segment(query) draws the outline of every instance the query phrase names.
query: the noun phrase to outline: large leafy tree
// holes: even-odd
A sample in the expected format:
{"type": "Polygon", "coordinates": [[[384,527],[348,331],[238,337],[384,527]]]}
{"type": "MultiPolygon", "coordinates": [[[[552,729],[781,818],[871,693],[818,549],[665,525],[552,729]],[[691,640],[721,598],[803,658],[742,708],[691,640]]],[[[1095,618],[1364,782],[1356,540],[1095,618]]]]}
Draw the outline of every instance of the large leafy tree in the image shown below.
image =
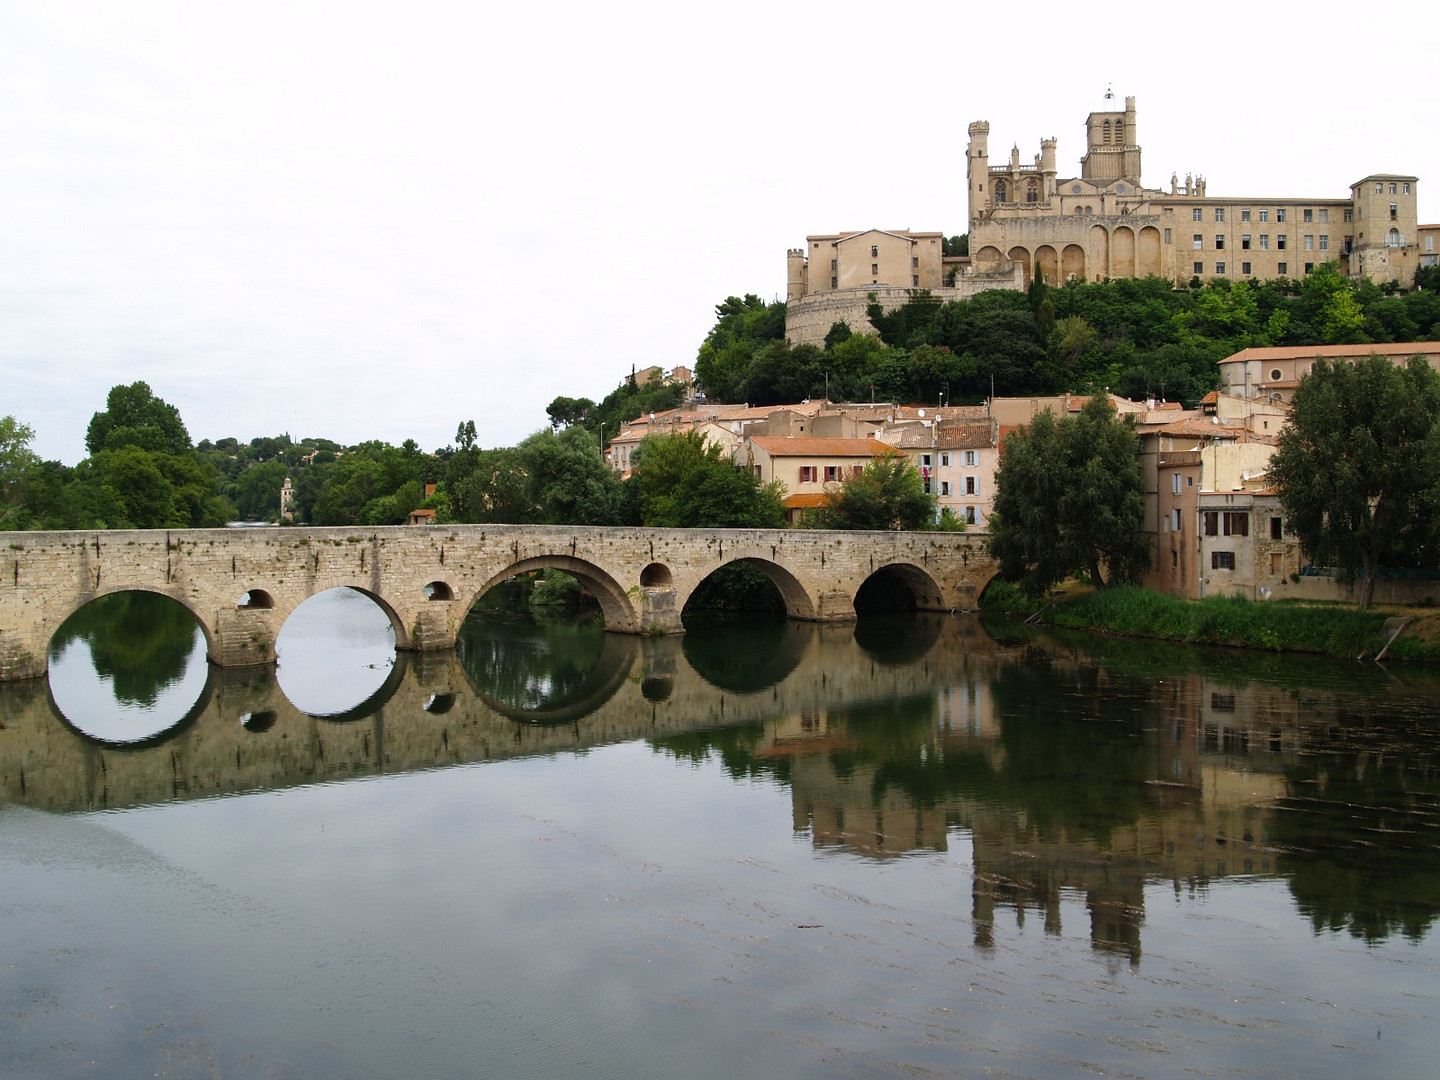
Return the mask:
{"type": "Polygon", "coordinates": [[[22,482],[28,473],[39,464],[39,459],[30,448],[30,442],[33,437],[33,429],[8,415],[0,418],[0,528],[8,527],[20,504],[22,482]]]}
{"type": "Polygon", "coordinates": [[[106,409],[93,415],[87,430],[86,445],[90,454],[127,447],[136,447],[154,453],[181,454],[191,450],[191,440],[177,408],[154,395],[146,382],[138,381],[126,386],[116,385],[108,393],[106,409]]]}
{"type": "Polygon", "coordinates": [[[1142,532],[1144,484],[1139,458],[1139,442],[1131,422],[1119,420],[1107,397],[1093,397],[1077,415],[1058,420],[1047,410],[1036,416],[1029,425],[1007,436],[996,475],[996,498],[990,522],[990,551],[1000,564],[1002,576],[1036,595],[1077,570],[1087,572],[1096,586],[1137,579],[1149,563],[1149,547],[1142,532]]]}
{"type": "Polygon", "coordinates": [[[1440,501],[1440,377],[1418,356],[1401,367],[1374,355],[1356,363],[1318,361],[1296,390],[1288,423],[1282,431],[1268,474],[1279,489],[1288,524],[1312,562],[1335,567],[1346,577],[1360,579],[1359,606],[1364,610],[1372,600],[1376,578],[1381,568],[1433,564],[1437,558],[1437,511],[1440,501]]]}
{"type": "Polygon", "coordinates": [[[934,498],[924,491],[922,477],[908,457],[897,451],[872,458],[857,475],[851,477],[827,492],[825,505],[808,517],[808,523],[821,528],[868,530],[915,530],[930,527],[934,521],[934,498]]]}
{"type": "Polygon", "coordinates": [[[630,483],[638,486],[642,523],[649,526],[695,528],[780,528],[786,523],[778,484],[762,485],[753,472],[734,466],[719,445],[706,442],[702,433],[694,430],[644,438],[636,450],[630,483]]]}

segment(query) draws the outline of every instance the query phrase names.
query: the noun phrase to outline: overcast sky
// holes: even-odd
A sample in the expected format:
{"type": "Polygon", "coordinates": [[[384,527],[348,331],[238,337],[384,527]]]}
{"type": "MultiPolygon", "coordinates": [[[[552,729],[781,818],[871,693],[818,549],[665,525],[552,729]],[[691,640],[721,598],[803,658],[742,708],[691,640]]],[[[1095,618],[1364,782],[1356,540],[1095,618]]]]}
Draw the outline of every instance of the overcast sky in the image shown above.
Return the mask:
{"type": "Polygon", "coordinates": [[[34,427],[36,452],[71,464],[84,456],[84,428],[112,385],[142,380],[180,409],[194,440],[279,434],[448,445],[460,420],[475,419],[483,445],[510,445],[547,423],[543,407],[557,395],[603,397],[635,366],[691,364],[719,302],[732,293],[784,298],[786,250],[813,233],[872,227],[965,232],[964,152],[969,121],[989,119],[993,161],[1017,143],[1026,162],[1054,135],[1062,176],[1078,173],[1085,117],[1112,84],[1117,98],[1136,95],[1146,183],[1167,187],[1171,172],[1205,174],[1211,195],[1343,197],[1368,172],[1417,174],[1422,222],[1440,220],[1436,94],[1415,50],[1440,24],[1432,5],[1204,3],[1101,9],[1065,4],[727,2],[703,7],[618,0],[609,4],[370,3],[0,0],[0,410],[34,427]]]}

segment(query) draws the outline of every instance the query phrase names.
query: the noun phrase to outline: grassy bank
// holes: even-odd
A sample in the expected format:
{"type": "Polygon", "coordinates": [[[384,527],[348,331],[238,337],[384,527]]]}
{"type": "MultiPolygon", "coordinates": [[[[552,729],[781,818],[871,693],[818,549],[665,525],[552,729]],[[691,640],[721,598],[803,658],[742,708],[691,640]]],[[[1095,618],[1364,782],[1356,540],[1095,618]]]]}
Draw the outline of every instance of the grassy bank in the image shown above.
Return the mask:
{"type": "MultiPolygon", "coordinates": [[[[1343,657],[1374,656],[1384,647],[1384,623],[1397,613],[1380,608],[1362,612],[1349,605],[1274,601],[1256,603],[1242,597],[1212,596],[1195,602],[1129,586],[1080,591],[1036,600],[1027,599],[1016,587],[997,581],[988,588],[983,599],[983,609],[1028,617],[1039,613],[1035,621],[1053,625],[1176,642],[1218,645],[1274,651],[1308,652],[1343,657]]],[[[1440,628],[1433,613],[1415,614],[1388,651],[1387,659],[1440,662],[1440,628]]]]}

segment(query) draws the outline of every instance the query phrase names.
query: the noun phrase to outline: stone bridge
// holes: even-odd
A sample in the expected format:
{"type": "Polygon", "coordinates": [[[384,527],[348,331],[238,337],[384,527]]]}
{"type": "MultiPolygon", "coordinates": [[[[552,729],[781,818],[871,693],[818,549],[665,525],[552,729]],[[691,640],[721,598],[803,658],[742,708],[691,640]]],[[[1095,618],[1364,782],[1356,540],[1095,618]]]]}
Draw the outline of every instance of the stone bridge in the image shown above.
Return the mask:
{"type": "Polygon", "coordinates": [[[272,663],[278,634],[290,614],[310,596],[335,587],[352,587],[371,597],[390,618],[398,650],[427,651],[453,648],[459,627],[477,599],[501,581],[524,572],[553,568],[575,575],[599,601],[607,630],[635,634],[681,633],[681,610],[697,586],[720,566],[741,562],[757,567],[776,584],[791,618],[823,622],[854,619],[856,593],[874,575],[884,574],[908,588],[919,610],[971,610],[998,569],[986,552],[986,535],[977,533],[736,530],[459,525],[426,527],[278,528],[11,533],[0,566],[0,681],[44,676],[51,637],[69,615],[98,596],[121,591],[152,591],[172,597],[192,612],[206,634],[209,660],[222,667],[272,663]]]}

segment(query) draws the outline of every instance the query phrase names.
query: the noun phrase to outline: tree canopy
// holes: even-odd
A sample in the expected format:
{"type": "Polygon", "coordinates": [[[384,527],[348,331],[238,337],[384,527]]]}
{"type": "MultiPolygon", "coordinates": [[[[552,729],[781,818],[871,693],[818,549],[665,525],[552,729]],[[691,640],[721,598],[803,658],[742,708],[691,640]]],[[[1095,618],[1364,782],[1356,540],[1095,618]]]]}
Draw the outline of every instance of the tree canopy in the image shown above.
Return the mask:
{"type": "Polygon", "coordinates": [[[1085,571],[1096,585],[1137,580],[1149,564],[1149,544],[1142,530],[1144,482],[1139,459],[1139,442],[1132,423],[1119,419],[1107,398],[1097,396],[1088,401],[1078,415],[1057,419],[1048,409],[1006,438],[997,471],[994,509],[989,521],[991,554],[1000,564],[1002,576],[1036,595],[1074,572],[1085,571]]]}
{"type": "Polygon", "coordinates": [[[635,451],[630,484],[638,487],[642,524],[649,526],[695,528],[781,528],[786,524],[779,484],[762,485],[753,472],[734,466],[718,444],[707,444],[701,431],[691,431],[645,437],[635,451]]]}
{"type": "Polygon", "coordinates": [[[855,475],[826,490],[826,503],[807,518],[807,523],[820,528],[871,530],[917,530],[933,526],[935,499],[925,492],[921,475],[907,456],[896,451],[874,457],[855,475]]]}
{"type": "Polygon", "coordinates": [[[1440,557],[1440,433],[1440,377],[1418,356],[1400,368],[1382,357],[1372,356],[1354,363],[1318,361],[1296,388],[1289,417],[1268,471],[1279,490],[1289,529],[1297,535],[1310,561],[1335,568],[1349,579],[1360,579],[1359,607],[1368,607],[1377,575],[1383,568],[1435,565],[1440,557]]]}

